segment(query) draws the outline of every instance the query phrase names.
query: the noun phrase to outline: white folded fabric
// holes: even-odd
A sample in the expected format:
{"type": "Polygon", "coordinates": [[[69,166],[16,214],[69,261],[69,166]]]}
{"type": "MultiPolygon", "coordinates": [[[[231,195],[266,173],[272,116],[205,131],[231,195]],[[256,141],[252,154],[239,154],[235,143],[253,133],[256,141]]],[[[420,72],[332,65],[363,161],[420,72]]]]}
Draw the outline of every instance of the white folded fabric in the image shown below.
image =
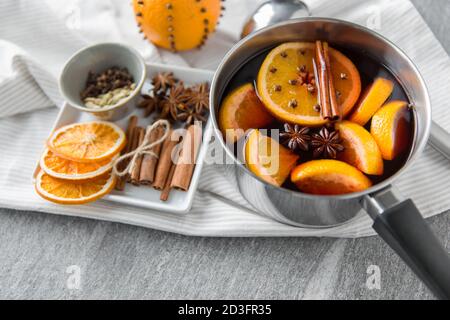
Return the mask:
{"type": "MultiPolygon", "coordinates": [[[[200,68],[214,69],[226,52],[237,39],[245,18],[261,1],[226,0],[227,9],[219,29],[202,50],[177,55],[157,49],[141,39],[136,29],[132,10],[127,0],[73,1],[46,0],[47,4],[30,0],[1,0],[0,5],[0,135],[2,142],[0,149],[0,207],[78,216],[122,222],[189,235],[222,236],[308,236],[359,237],[373,234],[370,218],[363,213],[345,225],[328,229],[307,229],[284,225],[261,216],[250,206],[214,166],[205,166],[192,211],[184,216],[157,212],[101,201],[81,206],[59,206],[46,202],[35,195],[31,181],[33,171],[58,110],[55,106],[61,105],[56,79],[66,59],[77,50],[88,43],[106,41],[126,42],[139,49],[147,60],[172,64],[185,64],[200,68]]],[[[311,0],[306,2],[312,10],[313,15],[346,19],[376,29],[402,48],[418,66],[428,85],[433,103],[433,119],[450,131],[450,114],[447,110],[450,99],[450,62],[449,57],[410,2],[406,0],[337,1],[329,0],[311,0]]],[[[413,199],[425,216],[432,216],[450,208],[450,196],[448,198],[450,165],[440,154],[428,147],[415,165],[399,179],[396,185],[404,195],[413,199]]]]}

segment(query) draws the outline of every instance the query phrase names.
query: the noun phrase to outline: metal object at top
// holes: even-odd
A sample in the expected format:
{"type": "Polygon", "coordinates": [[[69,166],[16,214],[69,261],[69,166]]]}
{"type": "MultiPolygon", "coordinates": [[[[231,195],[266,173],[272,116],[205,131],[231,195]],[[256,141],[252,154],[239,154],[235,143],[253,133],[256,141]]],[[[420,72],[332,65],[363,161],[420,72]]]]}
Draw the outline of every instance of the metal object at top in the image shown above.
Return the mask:
{"type": "Polygon", "coordinates": [[[241,35],[242,38],[255,31],[276,23],[286,20],[310,16],[311,14],[307,5],[301,1],[297,0],[272,0],[263,3],[254,11],[244,25],[241,35]]]}

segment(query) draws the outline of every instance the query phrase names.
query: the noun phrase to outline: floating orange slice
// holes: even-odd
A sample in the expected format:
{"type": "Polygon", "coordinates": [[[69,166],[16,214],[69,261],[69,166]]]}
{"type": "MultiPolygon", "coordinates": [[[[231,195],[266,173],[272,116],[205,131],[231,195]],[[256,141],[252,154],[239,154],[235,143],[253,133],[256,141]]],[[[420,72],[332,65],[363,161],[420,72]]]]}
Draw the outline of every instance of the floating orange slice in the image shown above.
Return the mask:
{"type": "Polygon", "coordinates": [[[314,160],[299,165],[291,172],[291,179],[301,191],[308,193],[320,195],[336,195],[362,191],[368,188],[372,185],[371,181],[360,171],[354,167],[341,161],[335,160],[314,160]]]}
{"type": "Polygon", "coordinates": [[[407,103],[403,101],[391,101],[378,110],[372,118],[370,132],[378,145],[382,155],[385,160],[392,160],[404,151],[409,146],[411,137],[410,112],[409,114],[407,103]]]}
{"type": "Polygon", "coordinates": [[[94,178],[104,174],[111,170],[113,164],[113,160],[118,157],[116,156],[112,159],[106,159],[98,162],[84,163],[65,159],[55,155],[47,148],[44,152],[40,160],[40,167],[44,172],[53,177],[61,179],[74,180],[85,180],[94,178]]]}
{"type": "Polygon", "coordinates": [[[45,199],[60,204],[83,204],[97,200],[112,190],[115,184],[116,180],[115,176],[110,173],[105,174],[97,178],[85,181],[73,181],[54,178],[43,171],[40,171],[35,182],[35,188],[38,194],[45,199]]]}
{"type": "MultiPolygon", "coordinates": [[[[283,121],[309,126],[320,126],[327,122],[314,107],[317,103],[317,90],[311,91],[312,87],[308,90],[308,84],[313,79],[314,71],[312,61],[315,55],[315,44],[308,42],[290,42],[281,45],[273,49],[266,57],[259,71],[257,79],[257,89],[260,97],[266,107],[274,116],[283,121]]],[[[359,73],[352,61],[335,49],[330,48],[330,61],[335,88],[338,93],[338,102],[344,116],[349,113],[359,97],[361,89],[361,82],[359,73]]]]}
{"type": "Polygon", "coordinates": [[[125,145],[126,141],[125,134],[122,129],[113,123],[102,121],[94,121],[92,122],[71,124],[63,127],[53,133],[48,142],[49,149],[56,155],[69,160],[80,162],[96,162],[111,158],[115,155],[120,152],[125,145]]]}
{"type": "Polygon", "coordinates": [[[237,88],[225,97],[219,112],[219,125],[224,137],[230,139],[234,142],[241,138],[245,133],[246,130],[251,129],[263,128],[272,122],[273,118],[267,111],[262,103],[259,99],[252,84],[248,83],[237,88]]]}
{"type": "Polygon", "coordinates": [[[357,168],[366,174],[375,175],[382,175],[384,170],[383,160],[378,146],[376,142],[369,132],[363,127],[355,123],[348,121],[344,121],[336,123],[336,128],[338,131],[344,147],[344,151],[338,154],[338,159],[343,161],[357,168]]]}
{"type": "Polygon", "coordinates": [[[277,186],[281,186],[289,175],[290,171],[295,167],[299,156],[293,153],[288,149],[281,145],[273,139],[262,134],[256,128],[248,136],[245,147],[245,162],[250,171],[260,178],[269,183],[277,186]]]}
{"type": "Polygon", "coordinates": [[[370,86],[366,88],[357,105],[354,112],[350,116],[349,120],[364,126],[389,97],[392,93],[394,87],[394,83],[387,79],[381,78],[377,78],[370,86]]]}

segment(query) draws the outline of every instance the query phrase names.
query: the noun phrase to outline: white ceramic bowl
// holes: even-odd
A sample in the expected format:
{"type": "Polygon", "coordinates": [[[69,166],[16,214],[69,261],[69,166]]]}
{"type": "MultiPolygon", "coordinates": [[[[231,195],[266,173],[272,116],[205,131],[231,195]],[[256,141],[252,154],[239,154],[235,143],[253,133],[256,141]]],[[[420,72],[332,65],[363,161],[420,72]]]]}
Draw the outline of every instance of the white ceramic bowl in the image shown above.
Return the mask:
{"type": "Polygon", "coordinates": [[[125,45],[117,43],[102,43],[86,47],[75,53],[67,62],[61,74],[59,81],[60,92],[69,105],[80,110],[87,112],[102,120],[117,120],[122,118],[129,114],[135,107],[139,94],[146,78],[146,67],[142,56],[134,49],[125,45]],[[113,66],[127,69],[133,77],[136,87],[128,97],[123,99],[116,104],[99,109],[95,109],[87,108],[81,99],[80,94],[85,88],[87,78],[89,72],[99,73],[113,66]]]}

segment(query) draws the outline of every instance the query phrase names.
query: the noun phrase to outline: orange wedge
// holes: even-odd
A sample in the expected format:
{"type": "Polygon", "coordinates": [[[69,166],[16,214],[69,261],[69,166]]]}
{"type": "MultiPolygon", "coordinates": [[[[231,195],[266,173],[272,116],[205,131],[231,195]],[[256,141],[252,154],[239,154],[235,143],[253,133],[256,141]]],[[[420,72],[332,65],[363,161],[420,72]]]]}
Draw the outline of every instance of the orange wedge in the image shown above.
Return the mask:
{"type": "Polygon", "coordinates": [[[35,182],[35,189],[38,194],[45,199],[58,204],[83,204],[97,200],[111,191],[114,187],[116,180],[115,176],[110,173],[105,174],[97,178],[85,181],[73,181],[54,178],[43,171],[40,171],[35,182]]]}
{"type": "Polygon", "coordinates": [[[411,135],[410,114],[408,110],[408,104],[403,101],[391,101],[378,110],[372,118],[370,132],[377,143],[381,152],[383,159],[388,160],[392,160],[404,151],[409,146],[411,135]]]}
{"type": "Polygon", "coordinates": [[[245,133],[246,130],[251,129],[263,128],[270,124],[273,120],[272,116],[267,112],[264,106],[258,97],[252,84],[248,83],[237,88],[227,95],[223,102],[219,112],[219,126],[224,137],[230,139],[234,142],[241,138],[245,133]]]}
{"type": "Polygon", "coordinates": [[[354,112],[350,116],[349,120],[364,126],[389,97],[392,93],[394,86],[393,82],[387,79],[381,78],[377,78],[364,92],[358,103],[354,112]]]}
{"type": "Polygon", "coordinates": [[[271,138],[263,135],[256,128],[248,136],[245,147],[245,162],[250,171],[260,178],[269,183],[277,186],[281,186],[289,175],[290,172],[295,166],[299,156],[295,154],[271,138]]]}
{"type": "Polygon", "coordinates": [[[344,150],[338,154],[338,159],[343,161],[357,168],[363,172],[370,175],[382,175],[384,170],[384,165],[380,150],[376,142],[369,132],[361,126],[355,123],[348,121],[344,121],[336,123],[336,128],[338,131],[344,147],[344,150]]]}
{"type": "Polygon", "coordinates": [[[80,162],[98,162],[112,157],[120,152],[125,145],[126,141],[125,134],[123,130],[113,123],[102,121],[95,121],[91,122],[71,124],[63,127],[53,133],[48,142],[49,149],[56,155],[69,160],[80,162]]]}
{"type": "Polygon", "coordinates": [[[84,163],[65,159],[55,155],[47,148],[44,152],[40,160],[40,167],[44,172],[53,177],[61,179],[74,180],[83,180],[92,179],[106,173],[111,170],[113,164],[113,160],[118,157],[116,156],[112,159],[106,159],[98,162],[84,163]]]}
{"type": "MultiPolygon", "coordinates": [[[[315,54],[315,44],[308,42],[290,42],[281,45],[273,49],[266,57],[259,71],[257,79],[257,88],[259,96],[266,107],[274,116],[283,121],[308,126],[319,126],[328,122],[320,117],[320,112],[315,109],[317,102],[317,89],[309,92],[307,83],[311,83],[314,73],[312,61],[315,54]]],[[[361,82],[359,72],[353,63],[345,56],[337,50],[330,48],[330,61],[335,88],[339,93],[338,102],[341,107],[344,116],[348,114],[357,101],[361,90],[361,82]]]]}
{"type": "Polygon", "coordinates": [[[320,195],[336,195],[362,191],[368,188],[372,185],[371,181],[362,173],[354,167],[341,161],[335,160],[314,160],[299,165],[291,172],[291,179],[301,191],[308,193],[320,195]]]}

